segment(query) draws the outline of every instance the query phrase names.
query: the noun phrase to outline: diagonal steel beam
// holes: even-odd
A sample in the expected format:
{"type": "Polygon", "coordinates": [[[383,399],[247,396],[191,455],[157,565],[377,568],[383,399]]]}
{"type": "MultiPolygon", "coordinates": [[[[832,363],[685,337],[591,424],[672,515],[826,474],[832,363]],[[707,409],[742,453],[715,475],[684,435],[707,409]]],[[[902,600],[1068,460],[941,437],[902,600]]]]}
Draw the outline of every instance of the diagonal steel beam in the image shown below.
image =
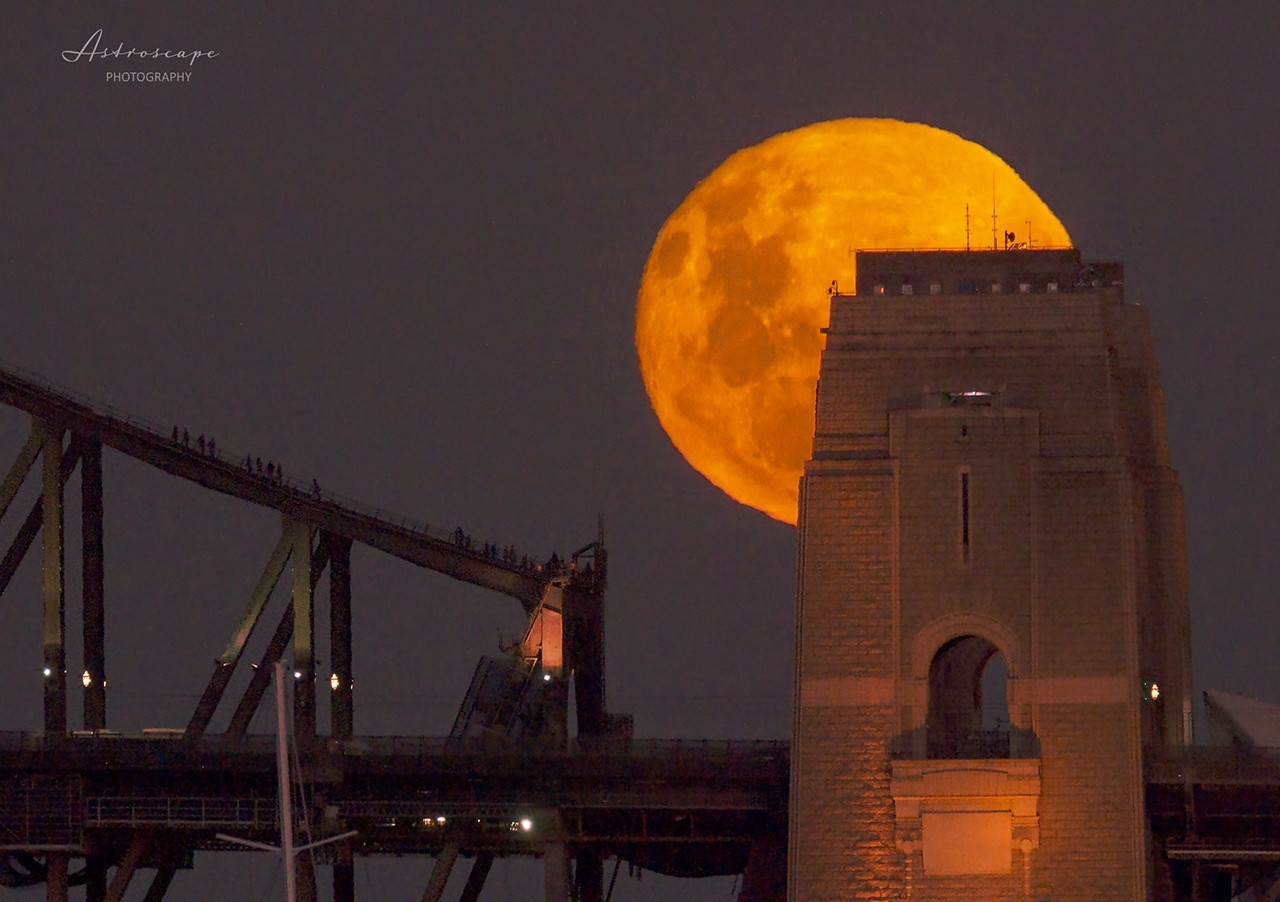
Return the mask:
{"type": "Polygon", "coordinates": [[[270,685],[273,664],[281,658],[292,637],[294,621],[293,606],[289,605],[285,609],[274,633],[258,664],[254,668],[250,683],[241,698],[223,735],[221,743],[224,748],[234,747],[242,740],[270,685]]]}
{"type": "Polygon", "coordinates": [[[252,594],[248,609],[238,624],[227,647],[219,659],[219,663],[234,666],[243,651],[244,647],[257,624],[265,604],[283,572],[291,550],[290,536],[283,532],[252,594]]]}
{"type": "MultiPolygon", "coordinates": [[[[43,522],[43,498],[38,496],[0,564],[0,595],[4,592],[25,555],[30,548],[43,522]]],[[[81,456],[81,440],[74,434],[63,455],[61,469],[61,478],[64,486],[81,456]]]]}
{"type": "Polygon", "coordinates": [[[459,898],[460,902],[477,902],[494,860],[493,853],[482,853],[477,854],[469,874],[467,881],[459,898]]]}
{"type": "Polygon", "coordinates": [[[144,898],[143,902],[161,902],[177,872],[179,865],[176,860],[167,860],[159,866],[144,898]]]}
{"type": "Polygon", "coordinates": [[[422,897],[421,902],[440,902],[453,868],[459,855],[459,847],[457,843],[449,843],[442,850],[434,865],[422,897]]]}
{"type": "Polygon", "coordinates": [[[291,551],[291,537],[286,530],[278,542],[251,596],[249,604],[221,657],[215,661],[215,670],[187,727],[185,737],[189,741],[195,741],[203,736],[228,685],[247,642],[260,619],[265,604],[283,572],[291,551]]]}
{"type": "MultiPolygon", "coordinates": [[[[254,671],[249,685],[242,696],[223,736],[222,745],[227,748],[237,745],[246,733],[252,718],[258,710],[271,682],[272,665],[281,658],[292,637],[294,622],[294,609],[292,603],[285,608],[274,634],[254,671]]],[[[311,572],[311,583],[313,590],[330,558],[327,543],[321,542],[312,555],[311,572]]]]}
{"type": "Polygon", "coordinates": [[[109,885],[104,902],[121,902],[126,891],[148,845],[149,836],[143,831],[139,830],[134,833],[126,852],[109,885]]]}
{"type": "Polygon", "coordinates": [[[33,543],[43,521],[43,499],[37,499],[28,514],[0,564],[0,594],[2,594],[33,543]]]}
{"type": "Polygon", "coordinates": [[[38,427],[34,424],[30,435],[0,486],[0,520],[4,516],[30,470],[42,447],[42,434],[38,427]]]}

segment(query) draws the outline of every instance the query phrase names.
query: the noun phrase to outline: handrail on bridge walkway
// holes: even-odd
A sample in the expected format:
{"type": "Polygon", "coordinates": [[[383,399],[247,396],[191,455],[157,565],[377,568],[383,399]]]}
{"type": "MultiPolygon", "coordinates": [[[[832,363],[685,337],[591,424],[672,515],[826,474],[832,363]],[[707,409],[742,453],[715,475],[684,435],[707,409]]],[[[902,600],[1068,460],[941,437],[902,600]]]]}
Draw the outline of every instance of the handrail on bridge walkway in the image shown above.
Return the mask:
{"type": "Polygon", "coordinates": [[[90,398],[12,364],[0,361],[0,402],[40,418],[54,420],[138,460],[220,492],[281,511],[291,517],[379,549],[451,577],[516,597],[529,609],[541,598],[543,585],[552,576],[556,554],[545,563],[506,544],[477,540],[459,527],[449,530],[321,488],[315,479],[309,485],[274,468],[271,477],[260,471],[261,458],[199,436],[193,442],[188,431],[176,425],[169,431],[114,406],[90,398]]]}

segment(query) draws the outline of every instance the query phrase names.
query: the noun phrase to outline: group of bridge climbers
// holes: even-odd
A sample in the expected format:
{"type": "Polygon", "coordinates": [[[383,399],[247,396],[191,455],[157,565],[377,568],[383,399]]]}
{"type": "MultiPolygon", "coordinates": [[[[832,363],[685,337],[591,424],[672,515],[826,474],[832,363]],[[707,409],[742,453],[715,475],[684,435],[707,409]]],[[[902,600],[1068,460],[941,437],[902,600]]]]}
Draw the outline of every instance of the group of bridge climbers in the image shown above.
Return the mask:
{"type": "MultiPolygon", "coordinates": [[[[514,546],[507,546],[500,549],[497,544],[485,541],[482,548],[481,556],[489,560],[496,560],[500,559],[505,563],[520,566],[525,569],[532,569],[533,563],[526,555],[518,561],[516,556],[517,552],[514,546]]],[[[461,549],[470,552],[474,552],[474,544],[471,536],[458,525],[453,532],[454,544],[461,549]]]]}
{"type": "MultiPolygon", "coordinates": [[[[216,441],[211,437],[206,440],[205,434],[201,433],[196,440],[196,448],[200,454],[218,458],[216,441]]],[[[183,448],[190,449],[191,445],[189,431],[183,427],[179,436],[179,427],[174,425],[171,435],[171,441],[175,444],[180,444],[183,448]]]]}
{"type": "Polygon", "coordinates": [[[251,475],[255,475],[255,463],[256,465],[256,475],[276,483],[283,483],[284,479],[282,466],[269,459],[264,470],[262,457],[252,458],[247,455],[242,464],[251,475]]]}
{"type": "MultiPolygon", "coordinates": [[[[211,437],[207,440],[202,432],[196,440],[196,446],[200,454],[217,457],[216,441],[211,437]]],[[[171,439],[173,443],[189,449],[191,445],[189,433],[185,428],[181,430],[181,434],[179,438],[179,428],[175,424],[171,435],[171,439]]]]}
{"type": "MultiPolygon", "coordinates": [[[[543,572],[553,576],[559,575],[577,566],[568,567],[554,552],[544,565],[524,554],[519,555],[514,545],[502,546],[485,541],[479,554],[485,559],[504,563],[511,567],[530,572],[543,572]]],[[[269,459],[265,463],[260,456],[247,455],[239,464],[246,472],[277,484],[284,484],[283,465],[269,459]]],[[[217,458],[217,447],[214,439],[201,433],[197,438],[195,447],[201,455],[217,458]]],[[[472,554],[476,554],[472,537],[459,526],[454,530],[453,537],[456,546],[472,554]]],[[[171,441],[185,449],[191,449],[189,430],[174,425],[171,435],[171,441]]],[[[316,479],[312,479],[310,495],[316,500],[322,500],[321,487],[316,479]]]]}
{"type": "MultiPolygon", "coordinates": [[[[247,455],[240,464],[248,474],[257,476],[278,484],[284,484],[283,465],[269,459],[264,466],[263,458],[247,455]]],[[[207,439],[202,432],[196,439],[195,447],[199,454],[218,459],[216,440],[211,437],[207,439]]],[[[171,441],[185,449],[192,449],[189,430],[174,425],[171,435],[171,441]]],[[[320,500],[322,496],[318,480],[312,479],[311,494],[316,500],[320,500]]]]}
{"type": "MultiPolygon", "coordinates": [[[[519,554],[514,544],[499,548],[498,544],[485,541],[478,555],[488,560],[497,561],[530,572],[546,572],[552,575],[558,575],[564,571],[564,563],[554,552],[545,564],[539,563],[525,554],[519,554]]],[[[459,526],[453,531],[454,544],[459,548],[472,554],[476,553],[472,537],[459,526]]]]}

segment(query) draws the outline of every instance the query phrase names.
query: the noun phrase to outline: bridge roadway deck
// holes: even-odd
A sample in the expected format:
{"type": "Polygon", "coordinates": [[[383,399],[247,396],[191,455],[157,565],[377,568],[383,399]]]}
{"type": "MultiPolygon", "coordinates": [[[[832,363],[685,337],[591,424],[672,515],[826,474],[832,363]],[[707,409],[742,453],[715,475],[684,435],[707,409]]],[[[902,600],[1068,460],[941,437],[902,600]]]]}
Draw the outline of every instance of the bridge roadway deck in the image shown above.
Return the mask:
{"type": "MultiPolygon", "coordinates": [[[[787,743],[609,740],[557,749],[544,745],[410,737],[363,737],[340,743],[330,742],[300,755],[312,828],[318,835],[357,829],[352,854],[438,854],[446,844],[456,844],[463,854],[538,855],[552,833],[573,850],[585,849],[679,877],[743,873],[753,842],[766,835],[785,836],[788,765],[787,743]]],[[[169,848],[227,849],[218,832],[272,843],[277,836],[274,738],[253,735],[230,748],[216,735],[191,743],[177,736],[107,734],[46,738],[30,732],[0,734],[0,849],[64,849],[74,855],[119,855],[138,829],[165,835],[169,848]]]]}
{"type": "MultiPolygon", "coordinates": [[[[464,856],[542,856],[551,842],[562,842],[569,853],[616,857],[651,870],[683,877],[744,873],[754,848],[784,848],[789,766],[788,743],[609,740],[552,745],[417,737],[359,737],[347,742],[325,742],[300,756],[307,787],[304,807],[315,835],[357,830],[346,851],[351,855],[408,854],[435,856],[452,846],[464,856]]],[[[35,733],[0,733],[0,852],[59,852],[119,862],[140,832],[155,838],[150,855],[188,858],[193,850],[234,849],[218,833],[270,843],[278,839],[274,739],[254,735],[232,744],[213,734],[193,743],[179,736],[100,734],[45,737],[35,733]]],[[[1251,880],[1271,881],[1280,863],[1280,751],[1195,748],[1147,751],[1146,794],[1149,822],[1176,886],[1192,886],[1196,869],[1227,867],[1251,880]]],[[[327,846],[317,852],[321,860],[338,852],[327,846]]]]}
{"type": "Polygon", "coordinates": [[[1280,863],[1280,749],[1217,747],[1194,747],[1185,749],[1148,750],[1145,763],[1147,817],[1154,836],[1163,842],[1165,852],[1170,862],[1205,862],[1238,866],[1259,865],[1273,872],[1280,863]]]}

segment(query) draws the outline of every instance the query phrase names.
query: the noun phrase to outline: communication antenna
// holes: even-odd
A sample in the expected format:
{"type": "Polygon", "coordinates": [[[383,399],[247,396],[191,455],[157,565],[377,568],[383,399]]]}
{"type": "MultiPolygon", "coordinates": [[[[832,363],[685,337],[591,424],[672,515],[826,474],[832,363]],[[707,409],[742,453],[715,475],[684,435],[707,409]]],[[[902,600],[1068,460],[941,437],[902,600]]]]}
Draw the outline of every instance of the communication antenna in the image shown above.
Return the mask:
{"type": "Polygon", "coordinates": [[[992,250],[998,250],[997,231],[996,194],[995,191],[995,175],[993,171],[992,182],[992,250]]]}
{"type": "Polygon", "coordinates": [[[1028,250],[1032,249],[1032,241],[1031,220],[1029,219],[1025,221],[1027,229],[1027,237],[1026,246],[1028,250]]]}
{"type": "Polygon", "coordinates": [[[965,214],[965,224],[966,244],[965,248],[966,252],[970,251],[970,214],[969,203],[966,201],[965,214]]]}

